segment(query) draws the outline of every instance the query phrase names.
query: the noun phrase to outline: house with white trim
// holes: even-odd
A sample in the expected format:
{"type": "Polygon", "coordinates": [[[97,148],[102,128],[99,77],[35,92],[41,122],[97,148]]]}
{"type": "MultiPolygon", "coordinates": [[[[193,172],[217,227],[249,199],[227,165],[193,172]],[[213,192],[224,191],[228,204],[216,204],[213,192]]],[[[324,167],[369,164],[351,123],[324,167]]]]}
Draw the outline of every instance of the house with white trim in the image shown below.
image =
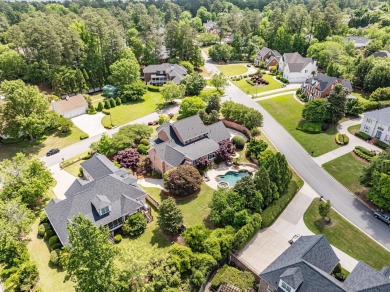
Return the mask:
{"type": "Polygon", "coordinates": [[[387,144],[390,144],[390,107],[378,110],[367,112],[363,114],[363,120],[361,126],[360,131],[387,144]]]}
{"type": "Polygon", "coordinates": [[[306,58],[302,57],[299,53],[295,52],[296,53],[285,53],[280,60],[279,65],[279,70],[285,79],[286,79],[291,83],[301,83],[305,82],[308,78],[313,76],[313,72],[317,72],[317,65],[316,61],[311,58],[306,58]]]}

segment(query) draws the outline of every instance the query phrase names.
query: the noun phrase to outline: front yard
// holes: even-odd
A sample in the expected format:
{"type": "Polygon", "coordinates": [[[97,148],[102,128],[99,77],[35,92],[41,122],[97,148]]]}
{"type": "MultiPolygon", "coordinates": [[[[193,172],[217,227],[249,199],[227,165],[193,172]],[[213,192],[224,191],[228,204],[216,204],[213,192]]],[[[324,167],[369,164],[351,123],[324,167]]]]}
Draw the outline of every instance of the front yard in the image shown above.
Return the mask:
{"type": "Polygon", "coordinates": [[[304,106],[294,99],[293,95],[284,95],[277,97],[260,101],[259,104],[264,108],[303,146],[307,152],[315,151],[314,152],[313,156],[317,157],[328,152],[338,148],[338,147],[334,141],[335,134],[337,133],[336,126],[331,126],[327,132],[316,134],[311,134],[295,129],[301,119],[301,114],[304,106]]]}
{"type": "Polygon", "coordinates": [[[243,91],[249,95],[252,95],[268,91],[277,89],[282,88],[282,84],[275,80],[272,75],[267,74],[262,76],[263,79],[269,82],[269,84],[267,85],[257,87],[253,86],[247,82],[244,78],[238,81],[232,81],[233,83],[243,91]]]}
{"type": "Polygon", "coordinates": [[[49,135],[41,143],[37,142],[32,143],[28,142],[21,142],[13,144],[4,144],[0,143],[0,161],[4,159],[8,159],[12,158],[15,154],[19,152],[23,152],[29,154],[40,156],[44,156],[50,149],[54,148],[58,148],[60,149],[77,142],[80,141],[80,135],[86,134],[78,128],[73,126],[70,133],[66,134],[61,134],[57,132],[49,135]]]}
{"type": "Polygon", "coordinates": [[[344,155],[326,163],[321,166],[339,182],[348,189],[352,192],[356,194],[365,193],[367,190],[367,188],[361,185],[359,181],[359,178],[362,173],[363,169],[368,163],[364,162],[360,159],[358,159],[352,152],[344,155]]]}
{"type": "Polygon", "coordinates": [[[220,65],[216,67],[220,70],[220,72],[227,76],[232,76],[244,74],[248,71],[248,69],[245,65],[241,64],[231,64],[227,65],[220,65]]]}
{"type": "Polygon", "coordinates": [[[114,108],[108,110],[111,114],[111,119],[109,114],[102,119],[102,124],[104,127],[108,127],[111,125],[111,121],[112,118],[112,124],[116,126],[121,125],[156,111],[157,105],[163,103],[162,95],[158,92],[154,92],[148,91],[141,100],[135,102],[127,103],[121,105],[114,108]]]}
{"type": "Polygon", "coordinates": [[[358,260],[363,261],[378,270],[379,270],[384,266],[388,266],[390,262],[390,252],[378,244],[346,220],[340,215],[332,209],[330,215],[333,224],[331,226],[327,226],[319,215],[318,210],[319,200],[315,198],[304,214],[304,221],[307,227],[315,234],[324,234],[329,242],[331,244],[358,260]]]}

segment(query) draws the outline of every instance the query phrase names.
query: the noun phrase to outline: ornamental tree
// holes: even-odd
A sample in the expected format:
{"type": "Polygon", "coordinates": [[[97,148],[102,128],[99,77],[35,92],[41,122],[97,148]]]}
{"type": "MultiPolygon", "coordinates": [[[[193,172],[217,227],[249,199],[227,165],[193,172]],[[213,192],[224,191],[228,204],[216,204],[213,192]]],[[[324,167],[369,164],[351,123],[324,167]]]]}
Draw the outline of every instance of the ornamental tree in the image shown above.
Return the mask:
{"type": "Polygon", "coordinates": [[[201,187],[202,181],[202,177],[197,169],[190,165],[181,165],[176,168],[171,170],[164,175],[164,187],[168,190],[170,194],[175,195],[185,196],[199,192],[201,187]]]}
{"type": "Polygon", "coordinates": [[[139,154],[136,150],[132,148],[129,148],[118,152],[117,155],[114,156],[114,160],[118,162],[122,167],[131,169],[134,171],[136,168],[139,161],[139,154]]]}
{"type": "Polygon", "coordinates": [[[318,207],[318,211],[320,215],[323,219],[328,218],[328,222],[332,221],[331,220],[331,218],[329,217],[331,209],[331,204],[330,200],[328,200],[325,202],[321,201],[320,205],[318,207]]]}
{"type": "Polygon", "coordinates": [[[147,226],[147,220],[144,215],[140,212],[137,212],[129,217],[124,223],[122,227],[122,229],[125,234],[129,234],[131,236],[140,236],[145,230],[147,226]]]}
{"type": "Polygon", "coordinates": [[[183,224],[183,216],[181,210],[177,206],[173,198],[169,197],[160,204],[158,211],[159,217],[158,215],[157,221],[159,226],[163,231],[168,233],[175,234],[179,231],[180,228],[183,224]]]}
{"type": "Polygon", "coordinates": [[[224,161],[226,161],[230,160],[236,149],[233,143],[228,139],[224,140],[223,140],[218,143],[219,145],[219,149],[217,150],[217,154],[220,159],[224,161]]]}

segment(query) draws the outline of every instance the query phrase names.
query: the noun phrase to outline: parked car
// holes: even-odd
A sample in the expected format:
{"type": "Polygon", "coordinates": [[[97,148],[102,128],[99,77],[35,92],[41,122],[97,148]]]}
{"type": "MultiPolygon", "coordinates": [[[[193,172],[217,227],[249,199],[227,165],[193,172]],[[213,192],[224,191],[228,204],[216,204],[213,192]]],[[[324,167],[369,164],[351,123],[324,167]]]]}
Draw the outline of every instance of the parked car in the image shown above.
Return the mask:
{"type": "Polygon", "coordinates": [[[292,244],[298,240],[301,236],[300,234],[297,234],[293,236],[292,239],[291,238],[288,242],[291,244],[292,244]]]}
{"type": "Polygon", "coordinates": [[[57,148],[56,148],[49,150],[46,154],[46,156],[51,156],[60,152],[61,151],[57,148]]]}
{"type": "Polygon", "coordinates": [[[384,222],[390,227],[390,215],[388,214],[386,214],[380,211],[375,211],[374,213],[374,217],[384,222]]]}

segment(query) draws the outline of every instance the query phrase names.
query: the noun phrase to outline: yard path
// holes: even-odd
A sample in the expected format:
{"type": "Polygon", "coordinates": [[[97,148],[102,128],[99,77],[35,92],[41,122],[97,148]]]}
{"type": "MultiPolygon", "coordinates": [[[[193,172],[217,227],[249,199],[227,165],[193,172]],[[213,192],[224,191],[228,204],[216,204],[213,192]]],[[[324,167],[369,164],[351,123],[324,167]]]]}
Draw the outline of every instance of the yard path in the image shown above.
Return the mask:
{"type": "MultiPolygon", "coordinates": [[[[239,259],[248,265],[252,270],[258,274],[262,271],[287,249],[291,245],[287,242],[296,234],[305,235],[315,235],[306,226],[303,220],[303,216],[305,212],[310,205],[313,199],[317,197],[317,193],[307,184],[305,184],[272,226],[265,229],[260,230],[247,244],[238,254],[239,259]]],[[[340,260],[340,264],[346,269],[351,272],[358,262],[358,261],[335,247],[331,246],[340,260]]]]}
{"type": "Polygon", "coordinates": [[[382,152],[382,149],[363,140],[355,136],[348,132],[348,128],[354,125],[359,124],[363,121],[361,117],[357,117],[357,118],[349,120],[339,124],[337,127],[338,132],[342,133],[347,135],[349,139],[349,143],[334,150],[312,159],[320,166],[327,162],[328,162],[346,154],[353,151],[356,146],[361,146],[370,150],[374,150],[378,152],[382,152]]]}
{"type": "MultiPolygon", "coordinates": [[[[390,236],[389,229],[387,225],[374,218],[371,210],[356,198],[353,194],[340,184],[317,163],[313,159],[301,145],[263,108],[254,100],[244,92],[229,81],[229,85],[225,90],[225,95],[222,97],[223,101],[231,101],[236,102],[257,110],[264,116],[264,124],[262,131],[279,151],[284,154],[291,166],[298,174],[317,194],[317,196],[321,195],[325,198],[331,200],[333,208],[358,228],[386,248],[390,250],[390,236]]],[[[212,63],[211,59],[202,53],[205,58],[205,65],[207,69],[218,73],[217,67],[212,63]]],[[[344,131],[345,125],[340,130],[344,131]]]]}

